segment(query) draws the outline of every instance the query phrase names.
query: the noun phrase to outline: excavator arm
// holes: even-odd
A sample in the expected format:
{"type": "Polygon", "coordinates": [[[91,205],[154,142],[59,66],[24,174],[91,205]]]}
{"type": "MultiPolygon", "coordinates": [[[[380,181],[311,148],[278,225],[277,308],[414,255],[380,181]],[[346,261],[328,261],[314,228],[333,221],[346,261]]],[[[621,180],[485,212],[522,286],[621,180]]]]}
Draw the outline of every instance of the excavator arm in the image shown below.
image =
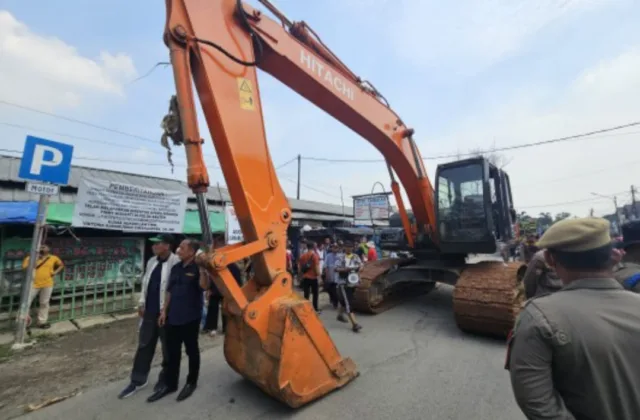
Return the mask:
{"type": "Polygon", "coordinates": [[[358,374],[352,360],[342,358],[309,303],[293,293],[291,276],[285,271],[286,231],[291,221],[292,211],[277,178],[267,145],[257,73],[258,68],[270,74],[369,141],[385,158],[409,243],[413,243],[414,227],[410,226],[394,172],[407,192],[416,222],[415,231],[435,236],[434,193],[410,130],[391,109],[376,89],[353,74],[313,33],[305,23],[291,23],[265,0],[260,1],[282,21],[278,22],[238,0],[166,0],[167,15],[164,40],[170,51],[178,99],[173,104],[179,120],[178,138],[185,146],[188,165],[188,184],[200,198],[210,185],[197,123],[193,84],[197,92],[244,237],[244,242],[209,251],[199,261],[213,276],[226,301],[225,308],[231,315],[225,341],[225,356],[231,366],[266,392],[295,408],[346,384],[358,374]],[[238,287],[226,266],[247,257],[252,258],[255,275],[244,287],[238,287]]]}
{"type": "MultiPolygon", "coordinates": [[[[257,78],[257,67],[270,74],[360,135],[378,149],[385,158],[392,181],[392,189],[399,207],[408,241],[412,244],[414,235],[409,222],[394,172],[405,190],[415,217],[417,230],[428,233],[436,243],[434,192],[419,151],[412,137],[413,132],[389,106],[385,99],[372,85],[356,76],[331,52],[304,22],[290,22],[266,0],[262,1],[282,22],[277,22],[238,0],[183,1],[167,1],[167,24],[164,38],[176,58],[172,62],[176,75],[176,82],[182,110],[186,105],[184,119],[193,120],[194,129],[183,128],[193,134],[198,142],[192,96],[188,82],[188,73],[192,72],[222,167],[239,215],[245,213],[245,203],[236,204],[233,190],[238,186],[247,200],[259,191],[276,206],[278,194],[286,202],[277,181],[267,146],[257,78]],[[254,188],[246,188],[248,183],[257,182],[254,188]],[[234,161],[235,171],[226,169],[234,161]],[[247,160],[247,150],[252,157],[247,160]]],[[[189,185],[197,192],[209,183],[201,151],[189,152],[189,185]]],[[[247,223],[240,223],[246,238],[253,237],[248,218],[255,224],[264,219],[256,215],[247,217],[247,223]]],[[[196,143],[194,149],[201,150],[196,143]]]]}

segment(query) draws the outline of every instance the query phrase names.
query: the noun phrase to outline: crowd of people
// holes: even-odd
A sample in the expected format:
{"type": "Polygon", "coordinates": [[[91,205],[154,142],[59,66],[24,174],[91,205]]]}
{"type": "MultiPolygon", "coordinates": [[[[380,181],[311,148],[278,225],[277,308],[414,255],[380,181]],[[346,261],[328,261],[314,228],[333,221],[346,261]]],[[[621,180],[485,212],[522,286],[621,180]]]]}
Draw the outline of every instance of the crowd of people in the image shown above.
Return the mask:
{"type": "Polygon", "coordinates": [[[319,306],[319,296],[321,284],[328,295],[333,308],[338,310],[337,320],[345,323],[350,322],[353,332],[359,332],[362,327],[357,322],[352,309],[355,288],[359,282],[359,274],[363,267],[365,262],[377,259],[377,254],[374,244],[363,242],[368,247],[360,246],[356,248],[352,242],[332,242],[330,238],[326,238],[324,242],[320,245],[312,241],[306,241],[302,243],[301,251],[296,266],[296,271],[293,270],[293,263],[290,267],[291,273],[297,275],[305,299],[311,298],[312,304],[317,313],[321,313],[319,306]]]}
{"type": "MultiPolygon", "coordinates": [[[[196,256],[202,252],[200,242],[188,238],[181,241],[174,253],[172,249],[175,241],[173,235],[163,234],[151,239],[153,256],[147,263],[143,277],[138,312],[140,317],[138,347],[135,354],[129,384],[119,393],[119,398],[127,398],[147,385],[152,362],[159,340],[162,351],[162,362],[160,374],[147,401],[153,402],[178,391],[180,366],[183,346],[188,358],[188,373],[185,384],[177,396],[178,402],[187,398],[196,390],[200,368],[199,337],[201,333],[213,336],[217,335],[223,297],[210,275],[196,264],[196,256]]],[[[338,310],[337,319],[345,323],[351,322],[352,331],[357,332],[362,328],[357,322],[351,308],[354,292],[364,261],[378,259],[374,244],[364,241],[356,248],[352,242],[332,242],[328,237],[321,245],[305,241],[299,257],[295,262],[289,245],[287,255],[287,270],[298,279],[306,300],[311,297],[314,309],[319,312],[318,301],[320,285],[329,294],[332,305],[338,310]]],[[[235,262],[227,267],[239,285],[243,284],[241,268],[235,262]]],[[[214,249],[224,245],[224,240],[215,240],[214,249]]],[[[226,329],[226,316],[221,317],[223,335],[226,329]]]]}

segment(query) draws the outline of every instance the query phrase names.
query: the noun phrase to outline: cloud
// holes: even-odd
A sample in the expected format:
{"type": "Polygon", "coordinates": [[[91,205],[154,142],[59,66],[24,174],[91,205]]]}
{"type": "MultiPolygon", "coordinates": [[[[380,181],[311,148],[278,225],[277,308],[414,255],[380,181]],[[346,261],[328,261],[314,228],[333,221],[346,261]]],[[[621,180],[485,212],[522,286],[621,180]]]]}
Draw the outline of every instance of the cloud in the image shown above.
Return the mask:
{"type": "Polygon", "coordinates": [[[157,152],[149,150],[148,148],[143,146],[136,149],[131,155],[132,160],[142,162],[148,162],[157,161],[159,156],[157,152]]]}
{"type": "MultiPolygon", "coordinates": [[[[562,89],[531,86],[501,104],[478,112],[468,118],[458,120],[436,144],[421,143],[421,149],[430,151],[430,155],[444,154],[453,150],[469,151],[475,148],[485,149],[539,141],[619,125],[640,120],[640,104],[637,100],[640,94],[640,48],[632,48],[619,55],[600,62],[578,73],[573,80],[562,89]]],[[[560,212],[564,210],[585,216],[591,207],[595,207],[596,213],[611,213],[613,205],[605,199],[599,200],[591,193],[607,195],[617,193],[622,204],[629,199],[630,186],[640,184],[640,126],[578,140],[503,153],[511,160],[506,169],[510,174],[516,205],[526,210],[528,206],[533,214],[542,211],[560,212]],[[579,200],[586,200],[580,203],[561,204],[579,200]]]]}
{"type": "MultiPolygon", "coordinates": [[[[517,89],[446,123],[438,137],[433,139],[416,138],[423,156],[435,156],[505,147],[572,135],[640,120],[640,77],[640,45],[604,59],[578,71],[563,85],[552,79],[534,84],[523,84],[517,89]]],[[[501,152],[508,163],[505,169],[510,176],[516,208],[535,214],[544,211],[555,213],[567,211],[575,215],[586,216],[592,207],[596,215],[611,214],[614,200],[595,196],[591,193],[606,195],[616,194],[620,205],[630,202],[630,185],[640,186],[640,126],[581,139],[530,148],[501,152]]],[[[333,194],[331,196],[303,187],[302,198],[339,204],[340,186],[343,186],[345,201],[351,203],[350,195],[368,193],[375,182],[380,180],[387,188],[389,180],[384,163],[348,164],[331,164],[305,160],[302,167],[303,183],[333,194]]],[[[332,127],[343,146],[308,152],[302,154],[341,159],[381,159],[364,140],[344,130],[332,127]]],[[[454,159],[426,161],[428,172],[433,184],[437,165],[454,159]]],[[[415,121],[416,132],[429,132],[430,118],[415,121]]],[[[289,177],[295,179],[295,166],[282,169],[289,177]]],[[[282,185],[290,192],[295,190],[289,181],[282,180],[282,185]]],[[[314,128],[324,121],[324,116],[317,115],[314,128]]],[[[296,146],[299,151],[311,143],[309,139],[302,146],[296,146]]],[[[315,135],[315,129],[305,136],[315,135]]]]}
{"type": "Polygon", "coordinates": [[[50,110],[60,107],[78,107],[87,95],[96,94],[115,96],[120,97],[124,96],[123,84],[134,78],[137,73],[131,57],[123,53],[113,54],[104,50],[94,59],[83,56],[72,46],[57,38],[44,36],[36,33],[14,17],[10,12],[0,10],[0,94],[0,98],[50,110]]]}
{"type": "Polygon", "coordinates": [[[539,0],[535,1],[517,0],[483,0],[456,2],[445,2],[434,0],[398,0],[394,6],[396,18],[391,20],[387,25],[390,35],[389,40],[398,55],[416,65],[472,73],[480,70],[515,52],[541,31],[561,19],[567,19],[585,11],[592,10],[609,2],[602,0],[539,0]]]}

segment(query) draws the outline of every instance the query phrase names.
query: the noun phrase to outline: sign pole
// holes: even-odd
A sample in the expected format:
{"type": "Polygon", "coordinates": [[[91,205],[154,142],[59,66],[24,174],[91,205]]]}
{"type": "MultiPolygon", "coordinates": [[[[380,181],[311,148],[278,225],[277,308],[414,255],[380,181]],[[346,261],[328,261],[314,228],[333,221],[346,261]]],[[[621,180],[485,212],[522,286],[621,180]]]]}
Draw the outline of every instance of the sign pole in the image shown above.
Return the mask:
{"type": "Polygon", "coordinates": [[[29,262],[24,281],[22,285],[21,300],[15,337],[14,348],[19,348],[24,347],[25,336],[29,309],[29,297],[35,273],[36,265],[40,243],[46,222],[46,218],[48,203],[48,195],[42,194],[39,199],[38,211],[34,227],[29,262]]]}

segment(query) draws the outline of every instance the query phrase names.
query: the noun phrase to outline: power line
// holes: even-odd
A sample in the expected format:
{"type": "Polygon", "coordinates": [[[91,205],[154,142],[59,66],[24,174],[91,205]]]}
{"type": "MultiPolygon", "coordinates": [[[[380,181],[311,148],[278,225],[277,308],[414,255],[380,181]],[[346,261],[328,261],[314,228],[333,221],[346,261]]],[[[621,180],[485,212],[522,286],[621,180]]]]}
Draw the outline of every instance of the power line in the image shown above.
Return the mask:
{"type": "MultiPolygon", "coordinates": [[[[606,199],[611,199],[608,197],[592,197],[584,199],[571,201],[551,203],[542,205],[524,206],[517,205],[518,208],[528,209],[535,208],[539,208],[559,206],[566,205],[590,202],[606,199]]],[[[625,191],[611,194],[611,196],[623,194],[628,194],[628,191],[625,191]]]]}
{"type": "MultiPolygon", "coordinates": [[[[475,155],[527,148],[584,138],[596,138],[605,136],[593,137],[596,135],[619,130],[636,126],[640,126],[640,121],[629,123],[568,136],[510,146],[507,146],[490,150],[465,153],[454,153],[436,156],[424,157],[423,160],[437,160],[455,158],[475,155]]],[[[113,133],[157,144],[158,142],[150,138],[85,121],[33,108],[4,100],[0,100],[1,104],[56,118],[83,125],[113,133]]],[[[384,159],[336,159],[317,157],[302,157],[302,159],[312,161],[322,161],[334,163],[367,163],[384,162],[384,159]]],[[[637,134],[640,132],[633,132],[629,133],[621,133],[616,135],[622,135],[637,134]]],[[[159,66],[164,63],[158,63],[159,66]]]]}
{"type": "MultiPolygon", "coordinates": [[[[145,162],[134,160],[111,160],[102,158],[79,156],[73,156],[73,160],[78,160],[95,161],[109,163],[128,164],[132,164],[146,166],[162,166],[169,167],[168,163],[145,162]]],[[[22,151],[10,149],[0,149],[0,152],[13,153],[17,153],[21,155],[22,151]]],[[[186,168],[187,165],[176,164],[175,167],[186,168]]],[[[19,156],[11,156],[5,155],[5,156],[17,158],[22,158],[19,156]]],[[[217,169],[220,168],[217,166],[213,166],[217,169]]]]}
{"type": "MultiPolygon", "coordinates": [[[[1,125],[19,129],[41,132],[51,134],[57,136],[64,137],[96,143],[133,150],[139,150],[156,154],[163,153],[160,151],[141,149],[136,146],[126,145],[80,136],[48,130],[41,129],[23,125],[4,122],[0,122],[1,125]]],[[[98,161],[106,163],[152,166],[168,166],[164,163],[144,162],[137,160],[111,160],[107,159],[78,156],[74,156],[75,160],[98,161]]],[[[297,160],[297,156],[275,167],[276,171],[281,169],[297,160]]],[[[8,149],[0,149],[3,152],[16,153],[21,154],[22,152],[18,150],[8,149]]],[[[174,164],[174,167],[182,168],[186,168],[188,165],[180,164],[174,164]]],[[[204,154],[204,156],[217,159],[217,156],[204,154]]],[[[221,169],[216,164],[215,169],[221,169]]],[[[313,187],[305,186],[308,188],[313,190],[313,187]]],[[[329,194],[319,190],[317,192],[329,194]]],[[[153,142],[158,145],[160,142],[153,142]]],[[[1,99],[0,103],[5,103],[1,99]]],[[[334,198],[335,196],[328,194],[334,198]]]]}
{"type": "Polygon", "coordinates": [[[543,179],[530,184],[518,185],[518,188],[521,188],[543,184],[552,183],[569,179],[578,178],[582,177],[601,173],[614,170],[623,169],[627,169],[627,165],[636,165],[640,164],[640,161],[636,160],[637,161],[632,161],[620,163],[592,171],[578,173],[576,174],[558,178],[547,179],[543,179]]]}
{"type": "MultiPolygon", "coordinates": [[[[120,159],[116,160],[111,160],[102,158],[81,156],[73,156],[74,160],[92,161],[108,163],[127,164],[134,165],[148,166],[169,167],[168,163],[145,162],[137,160],[124,160],[120,159]]],[[[21,154],[23,151],[12,149],[0,149],[0,152],[7,153],[14,153],[21,154]]],[[[183,164],[176,164],[173,166],[180,168],[187,168],[187,165],[183,164]]],[[[213,165],[213,168],[217,169],[221,169],[221,167],[217,165],[213,165]]],[[[20,156],[10,156],[6,155],[4,156],[20,158],[20,156]]],[[[211,165],[207,165],[207,167],[211,167],[211,165]]]]}
{"type": "MultiPolygon", "coordinates": [[[[51,134],[57,136],[81,140],[117,147],[134,150],[139,150],[156,154],[165,154],[161,151],[142,149],[140,147],[110,142],[91,138],[52,131],[16,124],[4,122],[0,122],[0,125],[2,125],[14,128],[40,132],[51,134]]],[[[128,163],[145,164],[138,161],[133,161],[129,162],[120,160],[114,161],[99,159],[79,157],[75,157],[75,159],[88,160],[96,160],[113,163],[128,163]]],[[[275,168],[277,170],[291,163],[297,159],[296,157],[275,168]]],[[[20,151],[16,150],[2,149],[2,151],[8,152],[21,153],[20,151]]],[[[205,154],[202,156],[217,159],[216,155],[205,154]]],[[[177,167],[186,167],[186,165],[173,165],[177,167]]],[[[152,166],[165,164],[148,164],[152,166]]],[[[160,145],[159,141],[154,143],[160,145]]]]}
{"type": "MultiPolygon", "coordinates": [[[[54,131],[41,129],[23,125],[11,123],[4,122],[0,122],[0,125],[8,126],[8,127],[32,131],[40,132],[50,134],[56,136],[63,137],[80,140],[88,141],[94,143],[98,143],[111,146],[129,149],[138,150],[141,148],[137,146],[127,145],[89,138],[87,137],[79,136],[66,133],[62,133],[54,131]]],[[[159,141],[155,144],[160,145],[159,141]]]]}
{"type": "MultiPolygon", "coordinates": [[[[300,185],[308,189],[334,198],[338,198],[340,199],[341,197],[316,188],[303,183],[300,183],[300,185]]],[[[291,178],[285,176],[281,176],[278,178],[281,178],[292,183],[297,184],[297,181],[291,178]]]]}
{"type": "Polygon", "coordinates": [[[297,156],[285,162],[280,165],[279,165],[274,169],[278,170],[296,161],[297,161],[297,156]]]}
{"type": "MultiPolygon", "coordinates": [[[[169,166],[165,163],[160,163],[120,160],[110,160],[102,158],[98,158],[81,156],[74,156],[74,160],[96,161],[108,163],[130,164],[134,165],[151,166],[169,166]]],[[[517,207],[526,209],[550,207],[590,202],[606,199],[606,197],[592,197],[590,198],[572,201],[551,203],[549,204],[529,206],[526,205],[517,207]]],[[[302,186],[308,189],[333,198],[341,198],[341,197],[318,188],[310,186],[304,183],[301,183],[302,186]]],[[[0,152],[9,153],[22,153],[18,150],[8,149],[0,149],[0,152]]],[[[280,178],[295,184],[297,181],[289,177],[280,175],[279,178],[280,178]]],[[[611,195],[631,194],[627,191],[622,191],[611,195]]],[[[175,167],[185,168],[188,166],[184,165],[176,164],[175,167]]],[[[220,169],[220,166],[214,166],[215,169],[220,169]]],[[[13,156],[3,155],[10,157],[20,157],[18,156],[13,156]]]]}
{"type": "MultiPolygon", "coordinates": [[[[102,158],[97,158],[78,156],[74,156],[73,159],[78,160],[94,161],[98,161],[108,163],[119,163],[136,165],[153,166],[168,166],[164,163],[147,163],[136,161],[110,160],[106,160],[102,158]]],[[[310,186],[305,184],[301,183],[302,186],[310,190],[335,198],[342,198],[340,197],[327,192],[310,186]]],[[[0,152],[21,153],[20,151],[9,149],[0,149],[0,152]]],[[[280,179],[284,179],[290,182],[296,183],[296,181],[290,178],[282,176],[279,176],[280,179]]],[[[177,164],[173,166],[177,167],[186,168],[186,165],[180,165],[177,164]]],[[[18,156],[0,155],[1,156],[16,157],[18,156]]],[[[220,169],[219,165],[214,167],[217,169],[220,169]]],[[[99,167],[94,169],[100,169],[99,167]]]]}
{"type": "MultiPolygon", "coordinates": [[[[1,125],[7,126],[13,128],[39,132],[47,133],[52,135],[102,144],[110,146],[133,150],[147,152],[159,155],[164,155],[164,151],[143,149],[137,146],[128,145],[105,141],[92,138],[54,131],[23,125],[5,122],[0,122],[1,125]]],[[[521,188],[536,185],[543,183],[549,183],[605,172],[612,169],[619,169],[626,166],[640,163],[640,161],[629,161],[631,162],[621,163],[594,171],[586,172],[559,178],[538,181],[533,184],[520,185],[521,188]]],[[[146,164],[139,161],[121,161],[123,160],[112,161],[100,159],[79,157],[76,159],[103,161],[109,163],[140,164],[146,164]]],[[[279,170],[296,161],[298,157],[293,158],[275,167],[275,169],[279,170]]],[[[164,163],[150,163],[149,166],[164,166],[164,163]]],[[[217,156],[209,154],[204,154],[205,157],[217,159],[217,156]]],[[[10,152],[21,153],[16,150],[5,150],[10,152]]],[[[178,167],[186,167],[186,165],[175,165],[178,167]]],[[[367,160],[362,160],[359,162],[370,162],[367,160]]],[[[324,184],[333,187],[335,189],[335,185],[324,184]]],[[[371,160],[371,162],[378,162],[378,160],[371,160]]],[[[180,154],[179,157],[185,157],[180,154]]]]}
{"type": "Polygon", "coordinates": [[[36,113],[71,122],[87,126],[109,132],[149,142],[158,143],[158,141],[149,138],[115,129],[99,125],[74,118],[64,116],[50,112],[44,111],[10,102],[4,100],[0,100],[0,104],[2,104],[36,113]]]}
{"type": "MultiPolygon", "coordinates": [[[[612,136],[597,136],[595,135],[623,129],[640,125],[640,121],[630,123],[574,135],[533,142],[497,148],[466,153],[456,153],[427,157],[423,157],[423,160],[437,160],[463,157],[474,156],[484,154],[527,148],[568,141],[585,138],[593,139],[612,136]]],[[[385,162],[385,159],[337,159],[317,157],[304,157],[303,155],[302,160],[338,163],[374,163],[385,162]]],[[[616,134],[614,136],[628,135],[635,134],[640,134],[640,132],[629,132],[616,134]]]]}

